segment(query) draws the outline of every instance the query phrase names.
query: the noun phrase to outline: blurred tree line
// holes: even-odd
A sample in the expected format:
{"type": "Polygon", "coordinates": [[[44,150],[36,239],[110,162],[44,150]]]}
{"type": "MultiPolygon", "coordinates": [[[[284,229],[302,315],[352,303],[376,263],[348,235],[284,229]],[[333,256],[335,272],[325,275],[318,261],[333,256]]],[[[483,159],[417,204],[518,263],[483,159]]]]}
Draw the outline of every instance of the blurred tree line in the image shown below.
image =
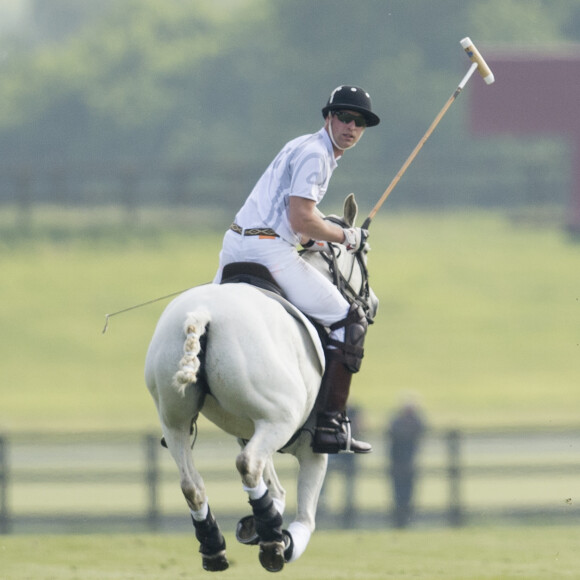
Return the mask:
{"type": "MultiPolygon", "coordinates": [[[[360,85],[368,89],[383,124],[368,131],[359,147],[342,159],[337,186],[376,201],[457,84],[469,65],[458,40],[469,35],[481,49],[498,43],[540,46],[580,40],[580,7],[575,0],[360,0],[355,3],[338,0],[158,0],[29,0],[30,18],[25,29],[0,37],[0,134],[1,168],[32,163],[36,166],[133,163],[148,167],[164,166],[206,168],[207,172],[238,171],[237,191],[218,194],[243,199],[262,170],[287,139],[316,130],[322,125],[321,109],[333,87],[343,83],[360,85]]],[[[484,173],[504,171],[516,194],[528,167],[547,167],[556,187],[565,187],[566,143],[544,138],[529,143],[513,139],[475,140],[468,132],[462,96],[422,151],[402,202],[447,203],[454,197],[477,203],[506,197],[506,192],[490,192],[495,186],[486,182],[484,173]],[[467,192],[453,191],[452,175],[474,175],[467,192]]]]}

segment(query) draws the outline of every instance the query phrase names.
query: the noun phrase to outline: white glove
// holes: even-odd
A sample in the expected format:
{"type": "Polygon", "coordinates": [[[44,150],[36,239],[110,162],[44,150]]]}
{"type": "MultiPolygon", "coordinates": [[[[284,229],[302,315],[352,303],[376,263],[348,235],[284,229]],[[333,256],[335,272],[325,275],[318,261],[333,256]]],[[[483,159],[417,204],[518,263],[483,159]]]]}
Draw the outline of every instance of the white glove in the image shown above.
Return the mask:
{"type": "Polygon", "coordinates": [[[367,240],[369,235],[368,231],[358,227],[354,227],[352,228],[344,228],[343,230],[345,237],[344,241],[342,243],[346,248],[348,252],[352,253],[356,253],[362,250],[367,240]]]}
{"type": "Polygon", "coordinates": [[[301,246],[306,250],[316,252],[323,252],[328,251],[328,243],[325,241],[319,241],[311,239],[301,246]]]}

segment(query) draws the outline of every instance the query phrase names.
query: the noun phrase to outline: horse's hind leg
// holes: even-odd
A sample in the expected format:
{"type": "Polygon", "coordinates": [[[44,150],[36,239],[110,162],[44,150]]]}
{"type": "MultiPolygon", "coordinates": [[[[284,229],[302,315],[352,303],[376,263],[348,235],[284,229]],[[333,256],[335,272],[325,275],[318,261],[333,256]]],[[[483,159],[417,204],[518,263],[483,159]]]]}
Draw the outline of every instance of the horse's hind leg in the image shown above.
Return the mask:
{"type": "Polygon", "coordinates": [[[282,516],[285,510],[286,496],[286,492],[280,482],[276,471],[274,465],[272,457],[269,457],[266,463],[263,473],[263,478],[267,486],[275,506],[282,516]]]}
{"type": "MultiPolygon", "coordinates": [[[[286,496],[286,492],[280,482],[274,466],[272,457],[268,457],[263,472],[263,478],[268,490],[269,495],[272,499],[274,506],[279,513],[283,515],[285,510],[286,496]]],[[[253,514],[242,518],[238,523],[236,531],[236,537],[239,542],[246,545],[255,545],[259,543],[260,539],[256,531],[254,518],[253,514]]],[[[243,450],[245,442],[239,441],[243,450]]]]}
{"type": "Polygon", "coordinates": [[[163,425],[164,436],[167,446],[173,457],[179,469],[182,492],[190,509],[193,524],[200,547],[203,568],[208,571],[223,571],[229,566],[225,551],[226,547],[225,540],[211,511],[207,499],[203,479],[194,465],[190,447],[189,429],[173,429],[163,425]]]}
{"type": "Polygon", "coordinates": [[[259,538],[260,552],[260,561],[263,567],[272,572],[279,571],[283,568],[285,561],[285,551],[288,546],[288,537],[282,530],[282,515],[278,510],[263,478],[264,471],[274,452],[284,444],[287,439],[283,435],[278,442],[275,435],[276,429],[269,428],[266,424],[257,425],[254,435],[238,456],[236,462],[236,466],[241,476],[244,487],[249,497],[249,502],[252,508],[255,531],[259,538]]]}

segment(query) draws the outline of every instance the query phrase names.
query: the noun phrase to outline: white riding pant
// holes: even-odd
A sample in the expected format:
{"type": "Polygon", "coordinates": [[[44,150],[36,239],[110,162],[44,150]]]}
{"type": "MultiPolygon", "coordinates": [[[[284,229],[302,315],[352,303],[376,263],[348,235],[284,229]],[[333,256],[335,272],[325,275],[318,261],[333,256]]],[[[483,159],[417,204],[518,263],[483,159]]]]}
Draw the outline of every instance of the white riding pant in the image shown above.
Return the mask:
{"type": "MultiPolygon", "coordinates": [[[[219,259],[219,267],[214,280],[215,284],[221,282],[223,267],[229,263],[244,261],[262,264],[268,268],[276,281],[284,291],[289,301],[305,314],[327,327],[345,318],[349,310],[349,304],[334,285],[312,266],[300,257],[296,248],[280,238],[261,238],[257,236],[243,236],[229,229],[225,235],[219,259]]],[[[344,343],[344,327],[331,332],[331,337],[344,343]]]]}

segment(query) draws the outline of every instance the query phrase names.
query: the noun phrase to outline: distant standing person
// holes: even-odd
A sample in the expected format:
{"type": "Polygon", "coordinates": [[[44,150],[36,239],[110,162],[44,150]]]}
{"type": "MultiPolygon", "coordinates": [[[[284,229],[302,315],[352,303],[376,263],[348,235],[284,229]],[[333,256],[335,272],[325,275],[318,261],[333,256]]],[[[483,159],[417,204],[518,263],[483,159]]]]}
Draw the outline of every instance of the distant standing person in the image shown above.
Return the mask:
{"type": "Polygon", "coordinates": [[[413,512],[413,496],[417,472],[416,463],[416,458],[420,443],[426,428],[425,419],[416,401],[406,401],[399,411],[395,413],[389,423],[387,434],[390,464],[390,475],[392,486],[394,505],[393,519],[396,527],[402,528],[408,525],[413,512]]]}

